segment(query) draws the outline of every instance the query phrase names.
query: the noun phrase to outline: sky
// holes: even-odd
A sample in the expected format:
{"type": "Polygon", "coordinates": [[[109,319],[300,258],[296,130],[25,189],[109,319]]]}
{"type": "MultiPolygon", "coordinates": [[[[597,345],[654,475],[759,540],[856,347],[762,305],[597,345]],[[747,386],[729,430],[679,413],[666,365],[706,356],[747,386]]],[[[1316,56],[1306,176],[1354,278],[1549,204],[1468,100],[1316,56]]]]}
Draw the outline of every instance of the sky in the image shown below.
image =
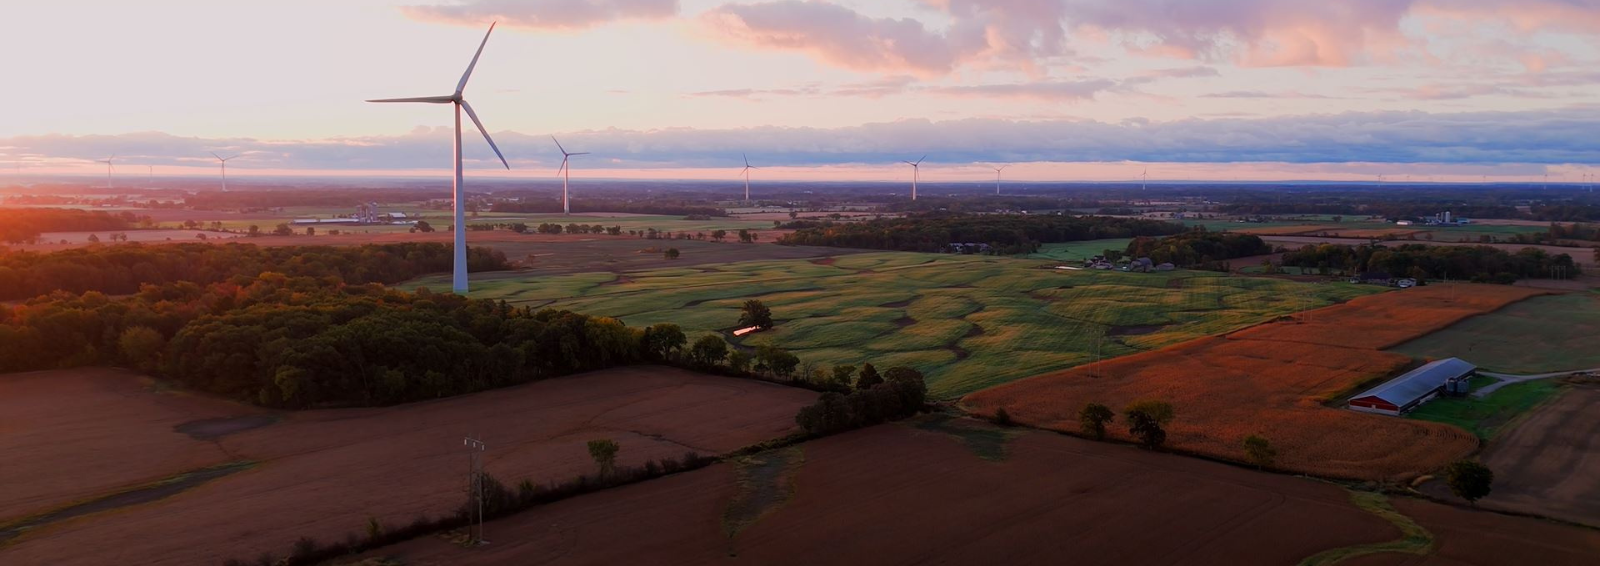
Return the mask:
{"type": "Polygon", "coordinates": [[[365,103],[370,98],[449,95],[492,21],[499,22],[464,93],[512,165],[506,172],[468,121],[463,134],[470,176],[550,179],[562,159],[550,135],[577,152],[573,178],[733,179],[749,154],[757,179],[907,181],[911,169],[899,162],[927,155],[924,181],[986,181],[1005,163],[1007,179],[1043,181],[1215,180],[1475,180],[1580,182],[1600,169],[1600,0],[665,0],[405,0],[143,1],[21,0],[0,5],[0,47],[9,81],[0,92],[0,175],[105,175],[102,160],[115,153],[118,175],[215,175],[213,152],[229,157],[232,175],[449,175],[452,114],[446,105],[365,103]]]}

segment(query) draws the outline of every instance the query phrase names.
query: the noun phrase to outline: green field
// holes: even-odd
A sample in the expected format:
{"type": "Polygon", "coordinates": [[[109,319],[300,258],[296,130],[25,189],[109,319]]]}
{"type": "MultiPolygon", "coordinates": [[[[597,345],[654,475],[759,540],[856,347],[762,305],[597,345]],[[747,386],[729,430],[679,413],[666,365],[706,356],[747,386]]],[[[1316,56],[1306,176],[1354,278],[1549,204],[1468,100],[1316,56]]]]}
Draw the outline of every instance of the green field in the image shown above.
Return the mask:
{"type": "MultiPolygon", "coordinates": [[[[771,307],[779,324],[772,330],[734,342],[746,347],[767,343],[796,352],[804,361],[820,365],[872,363],[881,367],[908,365],[926,372],[934,396],[950,398],[1015,379],[1093,361],[1097,342],[1107,358],[1214,334],[1372,292],[1375,288],[1338,284],[1300,284],[1274,279],[1233,277],[1207,272],[1143,274],[1048,270],[1052,262],[984,256],[962,256],[890,252],[842,256],[828,260],[764,260],[623,273],[586,273],[491,280],[474,286],[473,296],[563,308],[590,314],[616,317],[633,326],[677,322],[692,336],[716,332],[730,338],[743,299],[759,298],[771,307]]],[[[439,275],[403,284],[404,288],[448,289],[448,278],[439,275]]]]}
{"type": "Polygon", "coordinates": [[[1040,259],[1058,261],[1082,261],[1094,256],[1103,254],[1104,250],[1111,249],[1119,251],[1125,251],[1132,240],[1130,237],[1120,239],[1112,239],[1092,240],[1076,242],[1043,244],[1038,252],[1025,257],[1029,259],[1040,259]]]}
{"type": "MultiPolygon", "coordinates": [[[[1562,386],[1554,380],[1539,380],[1508,385],[1484,397],[1441,398],[1430,401],[1407,415],[1411,418],[1454,425],[1471,432],[1483,439],[1490,439],[1518,416],[1537,406],[1560,392],[1562,386]]],[[[1479,382],[1473,381],[1473,388],[1477,387],[1479,382]]]]}
{"type": "Polygon", "coordinates": [[[1495,312],[1470,318],[1439,331],[1395,347],[1394,351],[1416,357],[1438,358],[1459,357],[1490,370],[1509,373],[1537,373],[1600,368],[1600,296],[1593,293],[1577,293],[1533,298],[1513,304],[1495,312]]]}

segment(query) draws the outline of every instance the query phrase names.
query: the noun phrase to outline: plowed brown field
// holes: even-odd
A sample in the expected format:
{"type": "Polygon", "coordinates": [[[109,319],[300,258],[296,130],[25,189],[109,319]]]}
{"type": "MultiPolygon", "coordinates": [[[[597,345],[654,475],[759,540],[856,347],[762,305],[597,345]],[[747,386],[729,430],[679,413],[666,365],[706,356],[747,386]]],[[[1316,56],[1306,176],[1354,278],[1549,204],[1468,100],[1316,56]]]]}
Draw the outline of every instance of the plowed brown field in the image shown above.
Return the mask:
{"type": "MultiPolygon", "coordinates": [[[[972,421],[952,421],[952,433],[904,425],[886,425],[806,443],[778,486],[785,494],[771,500],[755,523],[729,537],[723,519],[748,486],[728,464],[565,501],[488,524],[491,545],[467,550],[431,536],[373,552],[413,566],[529,564],[1051,564],[1098,565],[1163,564],[1291,565],[1325,550],[1398,540],[1401,532],[1390,523],[1352,505],[1348,492],[1329,484],[1044,433],[1009,431],[1003,459],[981,459],[969,448],[975,437],[998,433],[972,421]]],[[[1392,503],[1435,533],[1439,564],[1497,565],[1522,563],[1514,558],[1524,554],[1544,566],[1588,565],[1600,535],[1535,520],[1464,511],[1421,501],[1397,500],[1392,503]]],[[[1378,560],[1416,557],[1376,554],[1378,560]]]]}
{"type": "MultiPolygon", "coordinates": [[[[1470,433],[1451,426],[1364,414],[1323,405],[1327,402],[1375,380],[1394,375],[1411,362],[1409,357],[1379,350],[1542,292],[1523,288],[1476,285],[1437,285],[1359,298],[1347,303],[1314,311],[1299,320],[1260,325],[1225,336],[1204,338],[1153,351],[1018,381],[969,395],[961,403],[975,414],[991,414],[1001,406],[1020,423],[1069,432],[1079,431],[1077,412],[1088,403],[1101,403],[1117,409],[1142,398],[1165,400],[1174,404],[1178,417],[1168,428],[1168,445],[1203,455],[1245,461],[1241,440],[1254,433],[1267,438],[1278,451],[1277,464],[1282,469],[1328,477],[1367,479],[1399,479],[1426,473],[1477,449],[1477,440],[1470,433]]],[[[1112,437],[1131,440],[1124,426],[1113,423],[1112,437]]]]}
{"type": "Polygon", "coordinates": [[[1002,461],[981,459],[950,434],[902,425],[885,425],[803,444],[803,461],[790,471],[788,500],[773,501],[758,521],[729,538],[720,519],[742,487],[728,464],[561,502],[493,523],[486,528],[494,544],[467,550],[431,537],[376,551],[375,556],[394,556],[410,566],[530,564],[1058,564],[1103,565],[1150,564],[1290,564],[1329,548],[1393,540],[1401,535],[1391,524],[1350,504],[1348,494],[1337,486],[1039,432],[1022,433],[1007,444],[1002,461]]]}
{"type": "Polygon", "coordinates": [[[259,413],[246,407],[141,388],[137,376],[99,371],[66,371],[0,376],[0,408],[31,407],[24,420],[0,412],[5,464],[0,466],[0,496],[6,521],[53,511],[66,503],[225,462],[254,461],[254,467],[154,501],[44,525],[0,545],[0,564],[204,564],[271,551],[282,553],[299,535],[359,532],[369,516],[398,525],[420,514],[443,515],[458,506],[468,464],[461,437],[473,434],[489,443],[484,469],[508,482],[565,480],[594,470],[585,442],[607,437],[620,443],[619,466],[690,452],[719,454],[789,433],[797,410],[816,398],[813,392],[754,381],[709,376],[668,368],[641,367],[610,370],[442,400],[386,408],[310,411],[286,414],[276,423],[209,440],[194,438],[177,430],[195,431],[194,420],[259,413]]]}

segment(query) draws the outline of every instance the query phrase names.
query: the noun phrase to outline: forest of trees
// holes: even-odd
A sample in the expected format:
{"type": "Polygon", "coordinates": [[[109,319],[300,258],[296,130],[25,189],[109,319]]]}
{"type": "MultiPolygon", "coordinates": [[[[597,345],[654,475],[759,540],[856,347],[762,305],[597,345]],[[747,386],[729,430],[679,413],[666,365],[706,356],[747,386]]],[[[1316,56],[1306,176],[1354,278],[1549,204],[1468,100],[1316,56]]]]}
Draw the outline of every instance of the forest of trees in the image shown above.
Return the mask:
{"type": "Polygon", "coordinates": [[[47,208],[0,208],[0,243],[20,244],[36,240],[44,232],[86,231],[116,231],[134,229],[150,222],[149,217],[126,212],[112,213],[104,211],[92,211],[73,209],[47,208]]]}
{"type": "Polygon", "coordinates": [[[1318,269],[1328,273],[1354,274],[1368,272],[1385,272],[1394,277],[1412,277],[1420,279],[1448,279],[1480,282],[1511,283],[1522,278],[1574,277],[1581,271],[1569,254],[1552,255],[1538,248],[1525,248],[1513,254],[1492,246],[1430,246],[1419,244],[1408,244],[1391,247],[1380,245],[1351,246],[1324,244],[1307,246],[1283,254],[1282,265],[1318,269]]]}
{"type": "Polygon", "coordinates": [[[335,280],[267,273],[247,281],[217,283],[204,287],[188,282],[146,287],[133,297],[113,298],[94,292],[77,295],[59,293],[0,311],[0,372],[96,365],[122,365],[171,379],[190,388],[266,406],[290,408],[382,405],[447,396],[620,365],[682,358],[686,339],[673,324],[633,329],[616,320],[548,309],[539,311],[450,294],[406,293],[376,285],[341,285],[335,280]]]}
{"type": "MultiPolygon", "coordinates": [[[[148,245],[136,244],[93,246],[46,253],[14,252],[0,255],[0,300],[26,299],[60,290],[75,293],[95,291],[116,296],[138,292],[142,285],[187,282],[203,285],[270,272],[282,273],[292,277],[333,277],[350,284],[378,283],[391,284],[426,274],[450,271],[452,262],[452,245],[437,243],[373,244],[347,247],[313,246],[264,247],[247,244],[203,244],[197,243],[148,245]]],[[[476,247],[468,248],[469,271],[495,271],[509,268],[504,253],[490,248],[476,247]]]]}
{"type": "Polygon", "coordinates": [[[1178,266],[1203,269],[1220,269],[1222,260],[1272,253],[1272,248],[1258,236],[1228,232],[1211,232],[1200,227],[1180,234],[1162,238],[1137,237],[1127,246],[1126,255],[1133,258],[1149,257],[1155,263],[1172,263],[1178,266]]]}
{"type": "Polygon", "coordinates": [[[1059,215],[990,215],[928,214],[902,218],[882,219],[851,223],[831,223],[801,229],[780,238],[778,243],[785,245],[807,245],[926,252],[950,251],[952,243],[987,244],[991,253],[1004,254],[1032,253],[1043,243],[1048,243],[1175,234],[1185,230],[1178,224],[1155,220],[1059,215]]]}

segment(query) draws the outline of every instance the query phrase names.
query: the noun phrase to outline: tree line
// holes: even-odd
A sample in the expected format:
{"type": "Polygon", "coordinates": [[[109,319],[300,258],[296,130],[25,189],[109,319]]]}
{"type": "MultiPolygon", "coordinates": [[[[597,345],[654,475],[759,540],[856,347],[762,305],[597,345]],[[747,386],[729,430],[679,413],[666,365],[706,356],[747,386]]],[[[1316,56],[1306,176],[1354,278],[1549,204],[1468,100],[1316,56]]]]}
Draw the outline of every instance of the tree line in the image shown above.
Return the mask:
{"type": "Polygon", "coordinates": [[[92,231],[113,231],[134,229],[151,223],[150,217],[131,213],[52,208],[0,208],[0,242],[14,244],[33,243],[45,232],[92,231]]]}
{"type": "Polygon", "coordinates": [[[1397,246],[1371,245],[1350,246],[1323,244],[1306,246],[1283,254],[1282,265],[1319,269],[1326,273],[1335,271],[1346,274],[1370,272],[1385,272],[1394,277],[1411,277],[1421,279],[1449,279],[1479,282],[1510,283],[1523,278],[1568,278],[1576,276],[1582,271],[1569,254],[1551,254],[1539,248],[1525,248],[1514,253],[1490,246],[1431,246],[1420,244],[1405,244],[1397,246]]]}
{"type": "Polygon", "coordinates": [[[923,214],[900,218],[890,218],[848,223],[823,222],[819,225],[803,228],[779,238],[778,243],[785,245],[807,245],[923,252],[952,251],[952,244],[978,244],[987,246],[988,253],[1001,254],[1033,253],[1044,243],[1176,234],[1185,230],[1181,225],[1156,220],[1060,215],[1009,215],[923,214]]]}
{"type": "MultiPolygon", "coordinates": [[[[204,285],[239,277],[253,277],[264,272],[277,272],[293,277],[333,277],[350,284],[378,283],[393,284],[425,274],[450,271],[453,262],[452,245],[439,243],[372,244],[346,247],[318,246],[263,247],[249,244],[203,244],[195,243],[148,245],[134,244],[95,246],[44,253],[17,252],[0,255],[0,300],[20,300],[59,291],[75,293],[94,291],[118,296],[138,292],[142,285],[188,282],[204,285]]],[[[503,251],[472,246],[468,251],[468,271],[492,271],[510,268],[503,251]]]]}
{"type": "MultiPolygon", "coordinates": [[[[570,206],[574,210],[583,210],[638,214],[681,216],[725,217],[729,215],[724,209],[711,206],[669,202],[643,202],[627,200],[615,200],[573,199],[570,206]]],[[[563,213],[563,208],[560,199],[527,199],[517,202],[497,202],[492,204],[490,210],[496,213],[563,213]]]]}
{"type": "Polygon", "coordinates": [[[1210,232],[1199,226],[1181,234],[1160,238],[1138,237],[1128,244],[1125,254],[1130,258],[1149,258],[1156,263],[1171,263],[1177,266],[1202,269],[1223,269],[1222,260],[1272,253],[1272,248],[1258,236],[1228,232],[1210,232]]]}

